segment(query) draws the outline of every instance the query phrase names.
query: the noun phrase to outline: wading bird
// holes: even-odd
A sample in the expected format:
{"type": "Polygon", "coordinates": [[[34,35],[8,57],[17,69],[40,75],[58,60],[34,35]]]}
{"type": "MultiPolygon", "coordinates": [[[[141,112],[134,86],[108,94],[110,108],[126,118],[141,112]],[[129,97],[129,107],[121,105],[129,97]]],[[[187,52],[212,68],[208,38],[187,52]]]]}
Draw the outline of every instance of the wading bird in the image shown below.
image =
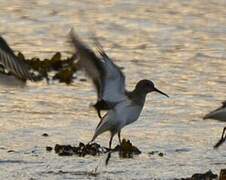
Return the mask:
{"type": "Polygon", "coordinates": [[[78,68],[84,69],[85,71],[92,80],[95,86],[97,91],[98,101],[94,106],[98,112],[98,114],[101,120],[97,126],[93,137],[91,142],[95,140],[97,136],[105,132],[106,131],[110,131],[111,135],[109,143],[109,149],[111,149],[112,139],[117,132],[120,144],[121,144],[121,136],[120,138],[121,129],[125,126],[132,123],[137,120],[144,106],[145,100],[147,94],[154,91],[162,94],[168,97],[168,95],[157,89],[154,85],[152,81],[146,79],[139,81],[136,85],[134,90],[130,92],[125,89],[125,77],[119,68],[119,67],[114,64],[104,51],[100,44],[96,42],[97,49],[99,53],[99,57],[87,46],[81,41],[74,31],[71,31],[71,39],[75,49],[78,56],[78,68]],[[108,110],[102,119],[100,115],[100,110],[108,110]]]}
{"type": "MultiPolygon", "coordinates": [[[[213,119],[221,121],[225,121],[226,123],[226,101],[224,101],[223,103],[222,101],[222,106],[218,108],[217,109],[212,111],[203,117],[203,119],[213,119]]],[[[224,127],[223,130],[220,140],[218,141],[214,147],[214,148],[218,148],[226,139],[225,130],[226,132],[226,127],[224,127]]]]}

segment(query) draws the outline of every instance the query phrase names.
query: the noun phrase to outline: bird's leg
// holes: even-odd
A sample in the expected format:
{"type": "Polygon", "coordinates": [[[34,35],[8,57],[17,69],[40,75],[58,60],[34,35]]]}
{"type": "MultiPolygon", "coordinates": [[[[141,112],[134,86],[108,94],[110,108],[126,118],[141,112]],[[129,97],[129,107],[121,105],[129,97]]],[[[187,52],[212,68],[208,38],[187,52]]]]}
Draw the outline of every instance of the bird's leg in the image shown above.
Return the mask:
{"type": "Polygon", "coordinates": [[[96,109],[97,113],[99,118],[102,119],[102,118],[101,114],[100,109],[96,109]]]}
{"type": "Polygon", "coordinates": [[[226,138],[225,134],[226,128],[226,127],[224,127],[221,137],[221,139],[215,144],[214,148],[218,148],[221,144],[225,142],[226,138]]]}
{"type": "Polygon", "coordinates": [[[114,136],[112,132],[111,135],[109,143],[109,150],[111,150],[111,148],[113,137],[114,136]]]}
{"type": "Polygon", "coordinates": [[[107,166],[109,161],[111,157],[111,148],[112,142],[114,135],[111,131],[111,135],[109,143],[109,150],[108,155],[106,159],[105,164],[107,166]]]}
{"type": "Polygon", "coordinates": [[[120,145],[121,146],[122,145],[121,136],[121,131],[122,130],[118,131],[118,137],[120,145]]]}
{"type": "Polygon", "coordinates": [[[223,130],[221,138],[222,139],[226,138],[226,135],[224,138],[225,130],[226,132],[226,127],[224,127],[223,130]]]}
{"type": "Polygon", "coordinates": [[[112,108],[112,107],[103,100],[98,100],[94,106],[93,104],[93,106],[97,112],[99,118],[102,119],[101,112],[101,110],[108,110],[112,108]]]}
{"type": "Polygon", "coordinates": [[[101,113],[100,112],[100,108],[98,107],[98,103],[97,103],[94,105],[93,106],[97,113],[99,118],[102,119],[101,113]]]}
{"type": "Polygon", "coordinates": [[[97,113],[99,118],[102,119],[101,113],[100,110],[100,106],[99,108],[100,104],[99,106],[100,103],[98,102],[94,105],[93,106],[95,109],[97,113]]]}

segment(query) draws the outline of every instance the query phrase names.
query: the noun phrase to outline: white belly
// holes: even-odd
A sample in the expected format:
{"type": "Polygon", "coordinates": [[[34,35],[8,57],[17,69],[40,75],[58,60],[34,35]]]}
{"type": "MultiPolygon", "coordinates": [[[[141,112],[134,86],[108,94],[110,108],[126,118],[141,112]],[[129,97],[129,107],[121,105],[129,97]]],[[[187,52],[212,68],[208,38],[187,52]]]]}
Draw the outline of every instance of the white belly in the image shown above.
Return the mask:
{"type": "Polygon", "coordinates": [[[94,137],[96,137],[100,134],[108,130],[114,133],[118,132],[121,129],[125,126],[137,120],[141,112],[143,107],[131,104],[131,101],[127,99],[128,100],[123,101],[115,106],[113,109],[109,110],[107,114],[102,121],[101,123],[97,128],[94,137]]]}
{"type": "Polygon", "coordinates": [[[117,119],[119,122],[120,120],[121,128],[128,124],[132,123],[138,119],[143,108],[144,107],[132,104],[131,103],[130,101],[123,101],[123,102],[119,104],[115,107],[117,119]]]}
{"type": "Polygon", "coordinates": [[[0,73],[0,86],[17,86],[24,87],[26,84],[26,82],[22,81],[11,75],[7,75],[0,73]]]}

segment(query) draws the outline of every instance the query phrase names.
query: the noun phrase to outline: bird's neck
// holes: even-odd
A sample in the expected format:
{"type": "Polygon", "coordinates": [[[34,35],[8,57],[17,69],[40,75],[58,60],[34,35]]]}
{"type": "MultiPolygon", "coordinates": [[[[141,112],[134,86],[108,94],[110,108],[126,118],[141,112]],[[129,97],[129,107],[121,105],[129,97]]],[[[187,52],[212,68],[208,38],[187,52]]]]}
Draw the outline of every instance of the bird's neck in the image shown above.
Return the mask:
{"type": "Polygon", "coordinates": [[[142,106],[144,105],[146,97],[147,94],[140,90],[136,89],[134,89],[134,90],[128,93],[128,97],[136,104],[142,106]]]}

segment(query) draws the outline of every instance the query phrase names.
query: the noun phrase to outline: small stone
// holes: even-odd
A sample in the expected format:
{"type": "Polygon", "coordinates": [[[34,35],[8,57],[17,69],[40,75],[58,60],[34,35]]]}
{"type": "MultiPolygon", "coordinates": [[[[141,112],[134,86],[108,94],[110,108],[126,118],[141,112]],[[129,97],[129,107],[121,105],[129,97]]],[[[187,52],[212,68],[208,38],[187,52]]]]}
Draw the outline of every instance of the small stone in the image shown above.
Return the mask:
{"type": "Polygon", "coordinates": [[[88,80],[84,78],[82,78],[78,79],[82,82],[86,82],[88,80]]]}
{"type": "Polygon", "coordinates": [[[50,152],[50,150],[51,152],[53,148],[49,146],[47,146],[46,149],[46,151],[50,152]]]}
{"type": "Polygon", "coordinates": [[[50,136],[46,133],[43,133],[42,135],[43,137],[47,137],[50,136]]]}
{"type": "Polygon", "coordinates": [[[154,155],[156,152],[157,151],[152,151],[147,154],[151,155],[154,155]]]}
{"type": "Polygon", "coordinates": [[[7,152],[9,153],[14,152],[16,151],[14,150],[8,150],[7,152]]]}

